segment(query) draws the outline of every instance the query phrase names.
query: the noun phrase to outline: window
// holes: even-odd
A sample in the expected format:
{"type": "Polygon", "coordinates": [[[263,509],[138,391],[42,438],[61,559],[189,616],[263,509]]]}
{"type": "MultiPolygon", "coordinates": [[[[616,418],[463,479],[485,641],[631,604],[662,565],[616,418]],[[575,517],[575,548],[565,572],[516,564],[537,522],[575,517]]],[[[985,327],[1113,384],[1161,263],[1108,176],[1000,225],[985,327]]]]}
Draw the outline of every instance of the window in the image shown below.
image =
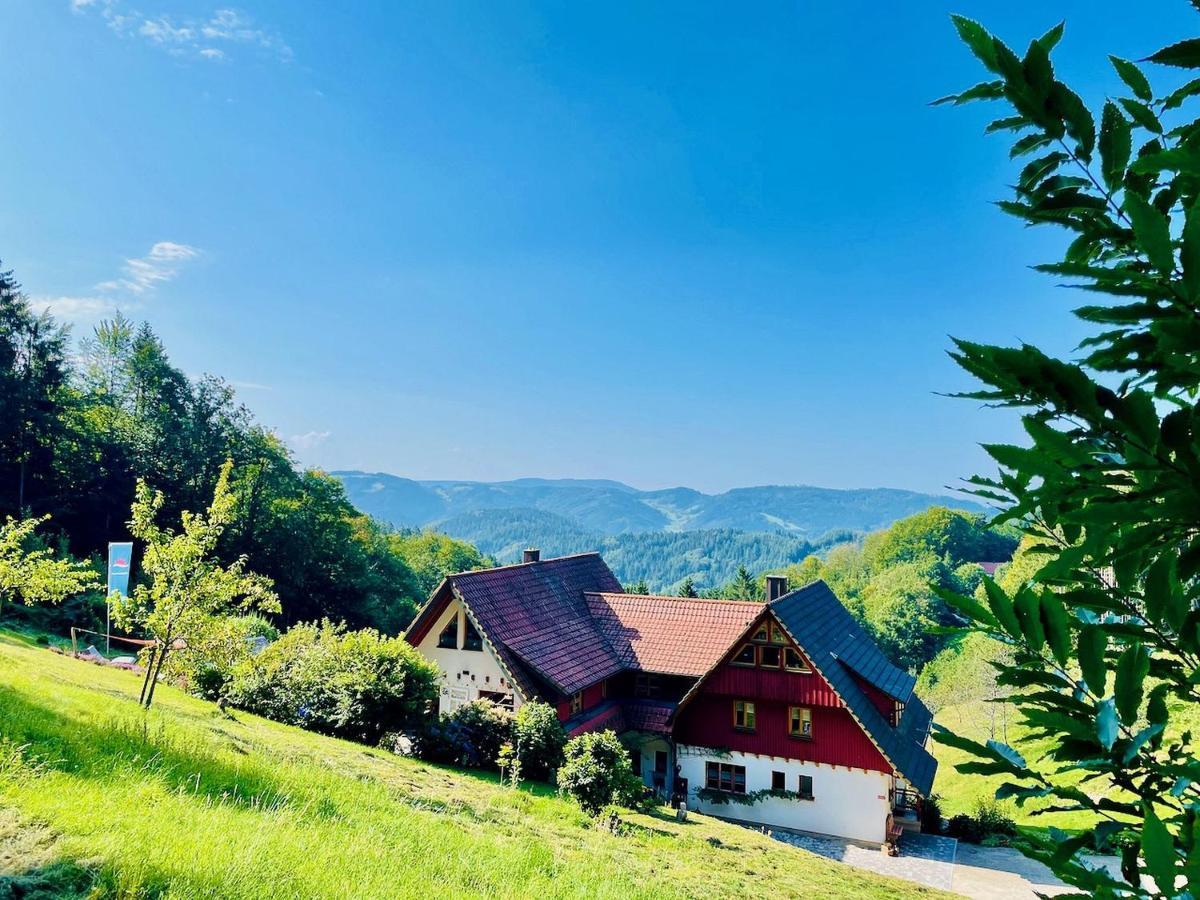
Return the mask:
{"type": "Polygon", "coordinates": [[[482,641],[478,632],[475,628],[470,619],[465,619],[465,631],[463,643],[463,650],[478,651],[482,650],[482,641]]]}
{"type": "Polygon", "coordinates": [[[789,707],[789,736],[800,738],[812,738],[812,712],[810,708],[802,707],[789,707]]]}
{"type": "Polygon", "coordinates": [[[772,623],[770,627],[771,637],[771,642],[775,644],[785,644],[787,641],[781,628],[776,624],[772,623]]]}
{"type": "Polygon", "coordinates": [[[573,715],[582,711],[583,707],[583,692],[579,691],[571,695],[570,700],[570,714],[573,715]]]}
{"type": "Polygon", "coordinates": [[[656,773],[665,774],[667,771],[668,759],[668,755],[667,751],[657,750],[659,751],[655,751],[655,763],[654,770],[656,773]]]}
{"type": "Polygon", "coordinates": [[[744,644],[732,661],[732,665],[753,667],[756,663],[755,647],[750,644],[744,644]]]}
{"type": "Polygon", "coordinates": [[[773,771],[771,789],[774,791],[782,791],[786,789],[785,773],[778,771],[773,771]]]}
{"type": "Polygon", "coordinates": [[[631,767],[634,773],[639,779],[642,778],[642,755],[640,750],[636,749],[629,750],[631,767]]]}
{"type": "Polygon", "coordinates": [[[660,697],[661,693],[661,680],[657,674],[651,673],[638,672],[635,679],[635,687],[634,689],[635,697],[653,699],[660,697]]]}
{"type": "Polygon", "coordinates": [[[442,631],[439,635],[437,645],[439,648],[452,649],[457,649],[458,645],[458,615],[456,613],[442,631]]]}
{"type": "Polygon", "coordinates": [[[780,647],[763,645],[759,649],[759,662],[760,666],[768,668],[779,668],[782,656],[780,647]]]}
{"type": "Polygon", "coordinates": [[[803,775],[799,775],[798,782],[798,792],[802,799],[810,800],[814,799],[813,788],[813,780],[811,776],[803,775]]]}
{"type": "Polygon", "coordinates": [[[706,787],[711,790],[719,790],[742,794],[746,793],[745,767],[743,766],[707,761],[706,766],[706,787]]]}
{"type": "Polygon", "coordinates": [[[784,663],[786,670],[794,672],[808,672],[810,669],[804,657],[796,650],[790,647],[784,648],[784,663]]]}
{"type": "Polygon", "coordinates": [[[756,725],[755,703],[748,701],[734,701],[734,727],[739,730],[754,732],[756,725]]]}
{"type": "Polygon", "coordinates": [[[768,638],[768,626],[764,622],[757,630],[752,640],[759,642],[767,642],[768,638]]]}

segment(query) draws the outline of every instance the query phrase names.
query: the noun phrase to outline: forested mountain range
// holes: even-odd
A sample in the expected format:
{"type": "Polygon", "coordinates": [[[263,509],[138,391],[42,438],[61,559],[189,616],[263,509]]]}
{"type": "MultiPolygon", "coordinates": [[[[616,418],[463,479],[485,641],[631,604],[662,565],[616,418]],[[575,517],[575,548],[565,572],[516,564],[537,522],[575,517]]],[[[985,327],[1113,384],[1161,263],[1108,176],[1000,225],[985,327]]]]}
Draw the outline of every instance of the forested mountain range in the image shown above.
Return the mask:
{"type": "Polygon", "coordinates": [[[740,565],[756,572],[784,566],[858,534],[885,528],[893,522],[938,504],[978,511],[978,505],[956,499],[887,488],[840,490],[801,486],[772,486],[741,488],[714,495],[683,487],[645,492],[619,482],[604,480],[525,478],[507,482],[419,481],[386,474],[343,471],[332,473],[343,482],[348,498],[359,509],[397,528],[434,528],[471,543],[503,563],[515,560],[524,546],[538,546],[547,556],[600,549],[623,582],[643,580],[654,590],[667,590],[689,576],[699,586],[715,586],[729,581],[740,565]]]}

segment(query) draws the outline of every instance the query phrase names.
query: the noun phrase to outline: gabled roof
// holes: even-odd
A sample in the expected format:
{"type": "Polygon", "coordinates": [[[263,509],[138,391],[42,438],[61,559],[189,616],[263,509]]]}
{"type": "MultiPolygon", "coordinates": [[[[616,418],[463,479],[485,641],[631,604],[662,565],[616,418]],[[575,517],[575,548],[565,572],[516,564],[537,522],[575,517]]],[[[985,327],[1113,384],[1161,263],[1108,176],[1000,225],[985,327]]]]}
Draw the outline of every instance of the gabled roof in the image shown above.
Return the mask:
{"type": "Polygon", "coordinates": [[[892,665],[822,580],[783,596],[768,606],[805,652],[814,666],[841,698],[849,710],[890,763],[923,796],[929,795],[938,763],[923,745],[931,716],[927,708],[911,691],[916,679],[892,665]],[[905,704],[900,726],[894,728],[859,685],[855,675],[905,704]]]}
{"type": "Polygon", "coordinates": [[[657,673],[698,677],[704,675],[728,650],[731,645],[766,608],[765,604],[757,602],[670,597],[603,592],[588,592],[585,597],[593,619],[625,668],[657,673]]]}
{"type": "Polygon", "coordinates": [[[593,620],[583,594],[586,590],[619,593],[622,587],[597,552],[450,575],[407,630],[417,641],[445,605],[437,602],[448,590],[458,597],[484,637],[500,657],[503,665],[529,688],[529,678],[523,678],[525,668],[563,694],[573,693],[623,669],[620,661],[593,620]]]}

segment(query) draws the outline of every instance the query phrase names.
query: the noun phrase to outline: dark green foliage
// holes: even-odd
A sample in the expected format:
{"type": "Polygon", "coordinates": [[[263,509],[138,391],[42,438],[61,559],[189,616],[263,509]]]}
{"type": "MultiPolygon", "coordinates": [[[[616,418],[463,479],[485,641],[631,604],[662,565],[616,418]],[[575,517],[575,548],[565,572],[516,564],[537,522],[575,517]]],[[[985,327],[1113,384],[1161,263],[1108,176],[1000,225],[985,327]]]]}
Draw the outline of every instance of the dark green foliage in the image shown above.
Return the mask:
{"type": "Polygon", "coordinates": [[[1017,828],[1013,820],[996,800],[981,799],[970,814],[959,814],[952,817],[946,826],[946,835],[971,843],[1007,843],[1017,835],[1017,828]]]}
{"type": "MultiPolygon", "coordinates": [[[[1045,751],[1029,757],[995,740],[982,745],[942,730],[936,737],[975,756],[960,772],[1007,776],[996,797],[1042,801],[1040,811],[1082,811],[1093,815],[1095,825],[1079,834],[1023,835],[1022,851],[1048,865],[1060,879],[1092,896],[1148,896],[1141,879],[1150,879],[1164,896],[1192,896],[1200,882],[1200,830],[1197,826],[1198,750],[1190,727],[1200,695],[1200,403],[1200,120],[1190,119],[1184,109],[1200,88],[1195,80],[1169,93],[1156,92],[1141,67],[1113,57],[1113,66],[1132,94],[1104,105],[1096,160],[1086,111],[1045,64],[1013,66],[1009,49],[976,23],[955,19],[960,34],[1000,83],[999,94],[1022,120],[1027,146],[1040,142],[1053,153],[1023,171],[1005,210],[1031,224],[1055,223],[1074,235],[1062,260],[1037,269],[1070,280],[1102,301],[1076,309],[1078,317],[1097,326],[1074,361],[1058,360],[1029,345],[1012,348],[958,341],[952,356],[984,385],[969,398],[1020,410],[1028,440],[1025,445],[988,445],[999,474],[970,479],[976,494],[1003,506],[1001,517],[1026,533],[1026,557],[1037,563],[1002,586],[985,579],[983,600],[944,591],[943,596],[977,632],[1007,647],[996,659],[997,681],[1045,751]],[[1083,866],[1076,854],[1116,843],[1122,848],[1122,878],[1083,866]]],[[[1183,68],[1200,68],[1200,40],[1191,39],[1153,53],[1147,61],[1183,68]]]]}
{"type": "MultiPolygon", "coordinates": [[[[190,379],[170,361],[165,346],[148,325],[136,326],[120,314],[96,327],[72,360],[66,332],[47,315],[35,316],[11,274],[0,271],[0,517],[51,514],[51,525],[77,557],[102,557],[109,541],[129,539],[126,523],[138,478],[164,494],[163,520],[177,522],[184,511],[203,509],[211,497],[221,465],[232,458],[237,514],[216,552],[225,565],[245,555],[248,569],[271,578],[280,596],[282,625],[325,617],[395,633],[401,632],[437,580],[448,571],[480,565],[480,556],[469,546],[432,534],[393,536],[349,504],[340,481],[318,472],[300,472],[284,443],[254,421],[225,382],[211,376],[190,379]]],[[[38,611],[38,624],[56,630],[97,624],[94,601],[38,611]]]]}
{"type": "Polygon", "coordinates": [[[522,777],[545,781],[561,765],[566,737],[554,707],[537,701],[523,704],[516,712],[512,730],[512,741],[516,757],[520,761],[522,777]]]}
{"type": "Polygon", "coordinates": [[[372,630],[350,631],[327,622],[294,626],[259,654],[237,661],[225,693],[233,705],[280,721],[323,733],[375,744],[387,734],[412,730],[424,720],[436,701],[440,671],[402,639],[386,637],[372,630]]]}
{"type": "Polygon", "coordinates": [[[576,800],[586,813],[595,815],[609,804],[631,807],[637,804],[643,792],[643,785],[632,769],[628,751],[611,731],[590,732],[571,739],[564,747],[564,761],[557,778],[559,788],[576,800]]]}
{"type": "Polygon", "coordinates": [[[412,751],[414,755],[427,761],[481,769],[495,769],[503,746],[513,741],[514,715],[490,701],[482,699],[464,704],[448,714],[439,715],[424,722],[412,737],[412,751]]]}

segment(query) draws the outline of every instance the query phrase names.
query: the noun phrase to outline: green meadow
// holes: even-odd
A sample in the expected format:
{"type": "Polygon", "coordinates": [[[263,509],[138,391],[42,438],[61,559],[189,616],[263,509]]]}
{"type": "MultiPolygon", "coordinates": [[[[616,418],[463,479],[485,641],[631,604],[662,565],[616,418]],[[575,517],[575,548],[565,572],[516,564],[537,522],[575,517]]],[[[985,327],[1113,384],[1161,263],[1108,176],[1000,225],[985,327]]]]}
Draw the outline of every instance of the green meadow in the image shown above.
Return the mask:
{"type": "Polygon", "coordinates": [[[628,815],[617,835],[598,828],[572,804],[544,785],[501,786],[496,777],[425,764],[376,749],[313,734],[235,711],[230,715],[164,685],[148,713],[137,705],[139,676],[58,656],[21,635],[0,632],[0,897],[240,898],[363,897],[817,897],[901,898],[948,895],[874,876],[792,848],[754,832],[694,814],[681,825],[670,810],[628,815]]]}

